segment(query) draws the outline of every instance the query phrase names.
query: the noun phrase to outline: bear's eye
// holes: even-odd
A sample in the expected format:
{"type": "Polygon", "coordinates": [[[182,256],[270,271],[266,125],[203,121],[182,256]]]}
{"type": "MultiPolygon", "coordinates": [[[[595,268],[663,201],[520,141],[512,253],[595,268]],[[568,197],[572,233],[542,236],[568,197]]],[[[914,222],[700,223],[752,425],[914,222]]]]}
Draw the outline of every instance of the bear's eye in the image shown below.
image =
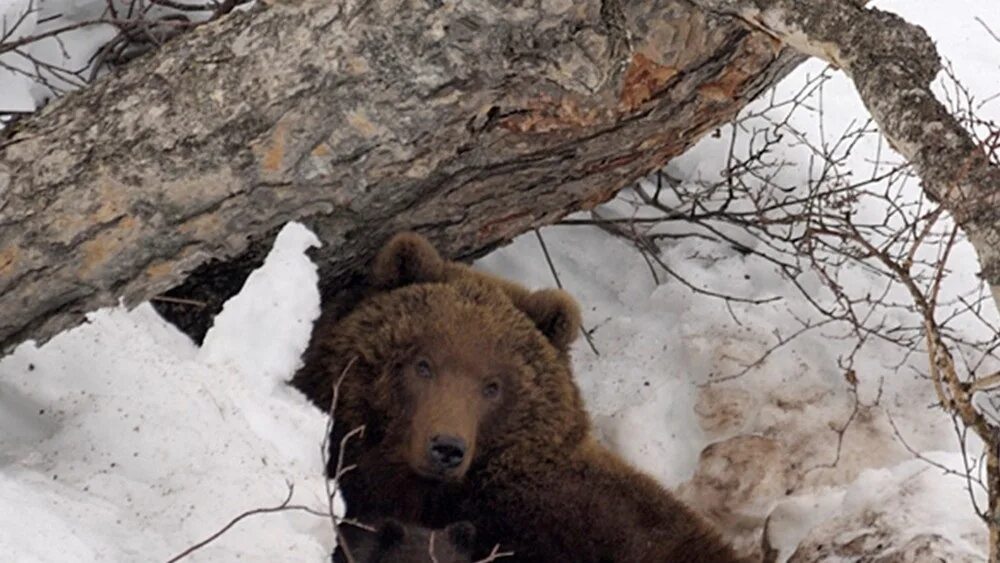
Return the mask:
{"type": "Polygon", "coordinates": [[[431,367],[428,361],[424,359],[421,359],[416,362],[415,367],[417,375],[420,377],[429,379],[433,377],[431,367]]]}
{"type": "Polygon", "coordinates": [[[495,398],[499,395],[500,389],[499,383],[495,382],[491,382],[484,386],[482,390],[482,393],[485,398],[491,399],[495,398]]]}

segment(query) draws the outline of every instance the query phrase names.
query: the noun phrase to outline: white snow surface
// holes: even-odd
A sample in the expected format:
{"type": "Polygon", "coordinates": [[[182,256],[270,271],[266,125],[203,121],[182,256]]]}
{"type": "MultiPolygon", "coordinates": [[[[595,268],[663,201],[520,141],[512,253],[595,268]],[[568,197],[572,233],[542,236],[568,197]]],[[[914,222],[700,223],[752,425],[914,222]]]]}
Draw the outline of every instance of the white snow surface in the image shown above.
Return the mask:
{"type": "MultiPolygon", "coordinates": [[[[315,236],[299,224],[285,228],[263,267],[252,275],[241,294],[227,304],[200,350],[144,305],[130,312],[118,308],[93,313],[88,324],[54,338],[40,349],[26,344],[0,364],[0,500],[0,545],[18,561],[163,561],[210,535],[245,510],[280,504],[287,492],[286,480],[295,486],[293,503],[325,511],[320,445],[326,428],[325,417],[285,383],[303,350],[319,307],[315,268],[303,251],[316,242],[315,236]]],[[[284,512],[243,522],[201,552],[195,561],[322,561],[333,546],[328,520],[301,512],[284,512]]]]}
{"type": "MultiPolygon", "coordinates": [[[[857,561],[859,554],[916,561],[933,553],[951,562],[985,559],[986,529],[974,514],[964,480],[941,469],[963,467],[951,419],[929,406],[936,400],[924,373],[926,360],[876,341],[866,345],[856,361],[858,405],[837,359],[851,345],[834,330],[808,332],[739,377],[730,378],[788,334],[792,316],[808,315],[809,306],[768,264],[704,240],[685,238],[662,246],[662,260],[699,286],[751,298],[782,296],[781,302],[752,306],[695,294],[661,271],[658,284],[634,247],[591,226],[558,226],[541,230],[562,283],[579,300],[598,356],[582,338],[574,347],[575,372],[602,441],[664,483],[716,523],[732,542],[747,551],[760,547],[763,533],[779,561],[857,561]],[[889,416],[910,448],[926,459],[918,460],[894,435],[889,416]],[[850,419],[839,448],[837,435],[850,419]]],[[[270,256],[221,314],[200,349],[159,318],[150,306],[99,310],[84,324],[38,347],[28,342],[0,362],[0,545],[8,561],[164,561],[210,535],[245,510],[278,505],[294,484],[293,503],[325,511],[320,447],[326,418],[284,383],[295,372],[319,307],[315,268],[304,253],[317,239],[302,226],[290,223],[280,235],[270,256]]],[[[926,27],[965,85],[982,101],[1000,90],[1000,47],[974,18],[1000,32],[1000,12],[993,1],[883,0],[875,3],[926,27]]],[[[249,517],[188,559],[194,561],[324,561],[334,544],[328,520],[299,510],[249,517]]],[[[539,288],[555,284],[535,235],[527,235],[480,261],[477,266],[539,288]]],[[[825,114],[805,113],[792,122],[801,130],[835,132],[867,116],[850,83],[838,73],[824,87],[825,114]]],[[[681,180],[717,177],[729,144],[727,137],[706,139],[668,167],[681,180]]],[[[40,99],[37,87],[0,73],[0,108],[33,108],[40,99]]],[[[976,254],[965,244],[956,250],[948,291],[960,292],[976,285],[976,254]]],[[[809,61],[787,78],[778,90],[792,93],[824,67],[809,61]]],[[[805,155],[788,145],[786,182],[808,179],[805,155]]],[[[865,140],[851,159],[861,175],[871,172],[875,141],[865,140]]],[[[66,50],[91,53],[103,39],[100,31],[81,35],[66,50]]],[[[872,282],[867,271],[848,268],[841,277],[860,292],[872,282]]],[[[1000,98],[981,106],[980,116],[1000,121],[1000,98]]],[[[65,13],[86,13],[96,2],[64,2],[65,13]]],[[[0,0],[0,12],[10,14],[25,0],[0,0]]],[[[607,205],[607,213],[626,213],[628,207],[621,200],[607,205]]],[[[984,330],[971,321],[962,327],[973,333],[984,330]]]]}

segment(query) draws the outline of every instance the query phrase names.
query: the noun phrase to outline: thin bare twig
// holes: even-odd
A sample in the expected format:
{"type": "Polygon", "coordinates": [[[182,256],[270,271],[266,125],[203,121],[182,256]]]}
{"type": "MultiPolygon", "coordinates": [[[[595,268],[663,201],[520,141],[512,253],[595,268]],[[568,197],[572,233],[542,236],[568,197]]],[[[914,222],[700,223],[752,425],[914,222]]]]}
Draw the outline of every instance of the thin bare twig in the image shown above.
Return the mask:
{"type": "Polygon", "coordinates": [[[500,545],[495,545],[491,552],[486,558],[479,560],[473,563],[489,563],[498,559],[507,557],[511,557],[515,555],[515,552],[511,551],[500,551],[500,545]]]}
{"type": "Polygon", "coordinates": [[[263,514],[291,510],[303,510],[313,512],[308,507],[291,505],[290,502],[294,493],[294,486],[291,482],[287,483],[288,491],[284,500],[279,504],[272,507],[252,509],[242,513],[234,518],[228,523],[216,532],[205,539],[191,546],[179,554],[170,559],[165,563],[175,563],[187,557],[215,541],[224,534],[240,522],[245,519],[258,514],[263,514]]]}
{"type": "MultiPolygon", "coordinates": [[[[341,548],[348,563],[354,563],[354,559],[347,541],[339,529],[340,520],[335,513],[335,498],[339,489],[340,479],[348,472],[353,470],[355,466],[344,466],[344,457],[347,442],[354,436],[364,434],[364,425],[350,430],[340,441],[334,475],[324,479],[328,514],[338,544],[341,548]]],[[[321,456],[325,472],[328,468],[330,439],[336,423],[336,411],[339,401],[341,385],[355,364],[358,358],[354,356],[347,363],[333,386],[333,395],[328,413],[326,429],[321,446],[321,456]]]]}
{"type": "Polygon", "coordinates": [[[979,17],[975,15],[974,20],[977,21],[981,25],[992,38],[998,42],[1000,42],[1000,36],[995,32],[979,17]]]}
{"type": "Polygon", "coordinates": [[[200,308],[204,308],[208,306],[207,302],[190,299],[161,295],[150,299],[150,301],[155,301],[186,305],[192,306],[200,308]]]}

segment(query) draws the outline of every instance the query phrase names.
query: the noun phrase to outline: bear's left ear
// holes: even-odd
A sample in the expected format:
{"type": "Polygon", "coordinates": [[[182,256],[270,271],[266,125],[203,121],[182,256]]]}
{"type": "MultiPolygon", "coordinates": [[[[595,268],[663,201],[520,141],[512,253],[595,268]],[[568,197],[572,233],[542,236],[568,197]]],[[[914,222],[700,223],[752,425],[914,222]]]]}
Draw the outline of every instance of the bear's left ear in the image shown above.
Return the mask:
{"type": "Polygon", "coordinates": [[[445,263],[437,251],[425,237],[412,232],[404,232],[396,235],[386,243],[376,256],[373,262],[371,272],[371,281],[374,286],[383,289],[393,289],[411,284],[440,281],[444,279],[445,263]]]}
{"type": "Polygon", "coordinates": [[[575,299],[566,292],[559,289],[545,289],[533,292],[522,298],[515,300],[515,305],[525,313],[533,320],[536,326],[560,352],[566,352],[579,334],[582,323],[581,313],[575,299]]]}

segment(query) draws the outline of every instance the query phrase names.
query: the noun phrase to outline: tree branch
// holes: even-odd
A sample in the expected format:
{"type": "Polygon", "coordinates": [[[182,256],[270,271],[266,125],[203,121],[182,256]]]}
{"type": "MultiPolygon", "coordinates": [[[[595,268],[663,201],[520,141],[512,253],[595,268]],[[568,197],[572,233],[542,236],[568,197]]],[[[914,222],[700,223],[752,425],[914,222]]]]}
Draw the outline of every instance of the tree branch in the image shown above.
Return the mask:
{"type": "Polygon", "coordinates": [[[1000,169],[991,163],[986,152],[936,98],[929,86],[942,67],[933,43],[924,30],[893,14],[872,8],[864,8],[860,2],[845,0],[691,0],[697,5],[717,13],[730,14],[798,51],[824,60],[844,70],[854,82],[863,101],[890,144],[914,166],[929,197],[944,206],[962,227],[979,256],[982,276],[990,286],[995,303],[1000,307],[1000,169]]]}

